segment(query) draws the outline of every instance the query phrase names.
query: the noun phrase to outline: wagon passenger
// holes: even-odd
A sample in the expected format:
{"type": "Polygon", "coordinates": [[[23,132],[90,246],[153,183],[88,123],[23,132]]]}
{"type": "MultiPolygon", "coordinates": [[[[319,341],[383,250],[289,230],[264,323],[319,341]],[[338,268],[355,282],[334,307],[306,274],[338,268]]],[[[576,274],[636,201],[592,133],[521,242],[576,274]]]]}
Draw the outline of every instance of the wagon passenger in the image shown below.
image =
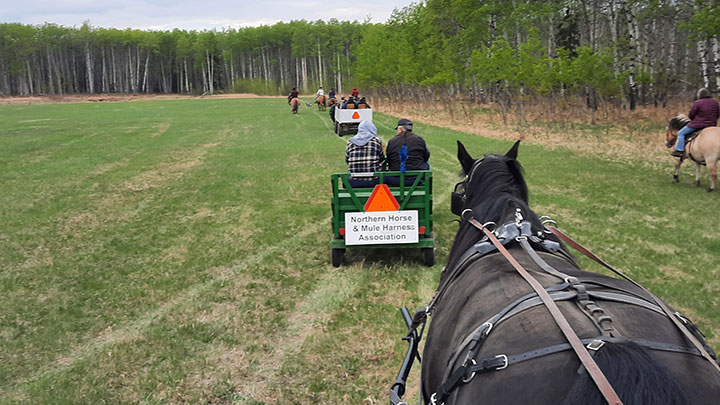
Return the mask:
{"type": "MultiPolygon", "coordinates": [[[[371,173],[381,171],[381,166],[385,159],[385,155],[383,151],[382,142],[377,136],[377,130],[372,121],[366,120],[360,123],[358,129],[358,133],[347,141],[345,159],[350,173],[371,173]]],[[[349,184],[353,187],[372,187],[378,183],[378,178],[374,176],[348,177],[349,184]]]]}
{"type": "MultiPolygon", "coordinates": [[[[409,119],[404,118],[399,120],[398,124],[396,128],[398,134],[388,141],[387,148],[387,162],[390,171],[399,171],[404,173],[407,170],[429,170],[429,162],[430,153],[423,138],[412,132],[413,124],[409,119]]],[[[387,184],[392,185],[400,185],[399,177],[389,176],[385,178],[387,184]]],[[[410,186],[414,182],[415,176],[405,177],[405,184],[410,186]]]]}
{"type": "Polygon", "coordinates": [[[691,120],[686,126],[679,130],[677,141],[676,148],[670,155],[677,157],[683,157],[685,153],[685,142],[686,136],[703,129],[707,127],[716,126],[720,112],[720,107],[717,101],[711,97],[710,92],[705,88],[698,89],[696,100],[693,104],[688,115],[691,120]]]}

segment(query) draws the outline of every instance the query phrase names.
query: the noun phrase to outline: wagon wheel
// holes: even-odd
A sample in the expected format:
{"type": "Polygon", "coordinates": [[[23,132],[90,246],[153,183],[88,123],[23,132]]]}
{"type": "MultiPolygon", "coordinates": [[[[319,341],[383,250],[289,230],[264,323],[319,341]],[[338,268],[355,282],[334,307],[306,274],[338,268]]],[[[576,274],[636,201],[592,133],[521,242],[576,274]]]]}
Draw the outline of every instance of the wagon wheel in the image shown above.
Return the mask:
{"type": "Polygon", "coordinates": [[[335,267],[339,267],[342,263],[345,252],[345,249],[341,248],[331,248],[332,265],[335,267]]]}
{"type": "Polygon", "coordinates": [[[426,248],[421,248],[421,250],[423,254],[423,261],[424,265],[430,267],[434,265],[435,263],[435,258],[434,249],[433,247],[430,247],[426,248]]]}

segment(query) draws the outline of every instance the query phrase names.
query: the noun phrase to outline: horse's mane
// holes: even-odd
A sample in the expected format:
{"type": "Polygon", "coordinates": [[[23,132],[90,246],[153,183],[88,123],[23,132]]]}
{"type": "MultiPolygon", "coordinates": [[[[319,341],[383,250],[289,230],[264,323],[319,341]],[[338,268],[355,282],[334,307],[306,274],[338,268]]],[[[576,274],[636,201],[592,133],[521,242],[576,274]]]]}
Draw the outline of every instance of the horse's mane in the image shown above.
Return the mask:
{"type": "Polygon", "coordinates": [[[681,129],[691,121],[689,117],[686,115],[681,113],[674,117],[670,119],[669,123],[668,124],[668,128],[672,130],[679,130],[681,129]]]}

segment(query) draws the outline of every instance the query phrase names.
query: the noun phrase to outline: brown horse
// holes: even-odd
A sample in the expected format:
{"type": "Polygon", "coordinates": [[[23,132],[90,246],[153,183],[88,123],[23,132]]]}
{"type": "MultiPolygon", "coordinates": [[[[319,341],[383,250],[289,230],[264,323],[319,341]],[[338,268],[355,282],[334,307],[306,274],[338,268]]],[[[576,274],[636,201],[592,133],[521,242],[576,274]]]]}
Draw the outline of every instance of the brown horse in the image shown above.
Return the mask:
{"type": "Polygon", "coordinates": [[[328,107],[332,107],[334,105],[338,103],[337,98],[333,97],[328,100],[327,105],[328,107]]]}
{"type": "MultiPolygon", "coordinates": [[[[690,158],[696,163],[696,178],[694,184],[700,186],[700,165],[707,165],[711,180],[710,187],[706,190],[710,192],[714,191],[718,177],[717,170],[717,161],[720,160],[720,127],[708,127],[703,129],[692,139],[686,144],[685,155],[676,161],[673,179],[674,183],[679,181],[679,169],[685,159],[690,158]]],[[[690,120],[685,114],[680,114],[671,119],[668,124],[666,134],[666,145],[669,149],[674,146],[677,140],[679,130],[683,128],[690,120]]]]}
{"type": "Polygon", "coordinates": [[[325,111],[326,107],[326,97],[325,95],[321,95],[316,98],[316,102],[318,105],[318,110],[321,111],[325,111]]]}
{"type": "Polygon", "coordinates": [[[288,101],[291,106],[293,115],[294,114],[297,114],[300,103],[299,98],[295,97],[288,101]]]}

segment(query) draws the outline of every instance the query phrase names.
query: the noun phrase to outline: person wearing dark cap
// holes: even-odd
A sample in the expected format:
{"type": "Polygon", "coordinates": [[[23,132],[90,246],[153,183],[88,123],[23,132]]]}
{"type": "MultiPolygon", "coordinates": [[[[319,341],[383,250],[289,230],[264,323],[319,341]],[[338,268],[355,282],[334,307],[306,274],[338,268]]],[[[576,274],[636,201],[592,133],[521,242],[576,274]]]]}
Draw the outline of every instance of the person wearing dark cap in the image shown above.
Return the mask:
{"type": "MultiPolygon", "coordinates": [[[[423,138],[412,132],[413,128],[413,123],[408,119],[404,118],[399,120],[396,128],[397,134],[387,143],[386,156],[388,167],[390,171],[428,170],[430,153],[423,138]]],[[[387,177],[386,182],[391,185],[399,185],[399,179],[394,177],[387,177]]],[[[405,179],[406,185],[411,185],[414,180],[414,175],[405,179]]]]}

